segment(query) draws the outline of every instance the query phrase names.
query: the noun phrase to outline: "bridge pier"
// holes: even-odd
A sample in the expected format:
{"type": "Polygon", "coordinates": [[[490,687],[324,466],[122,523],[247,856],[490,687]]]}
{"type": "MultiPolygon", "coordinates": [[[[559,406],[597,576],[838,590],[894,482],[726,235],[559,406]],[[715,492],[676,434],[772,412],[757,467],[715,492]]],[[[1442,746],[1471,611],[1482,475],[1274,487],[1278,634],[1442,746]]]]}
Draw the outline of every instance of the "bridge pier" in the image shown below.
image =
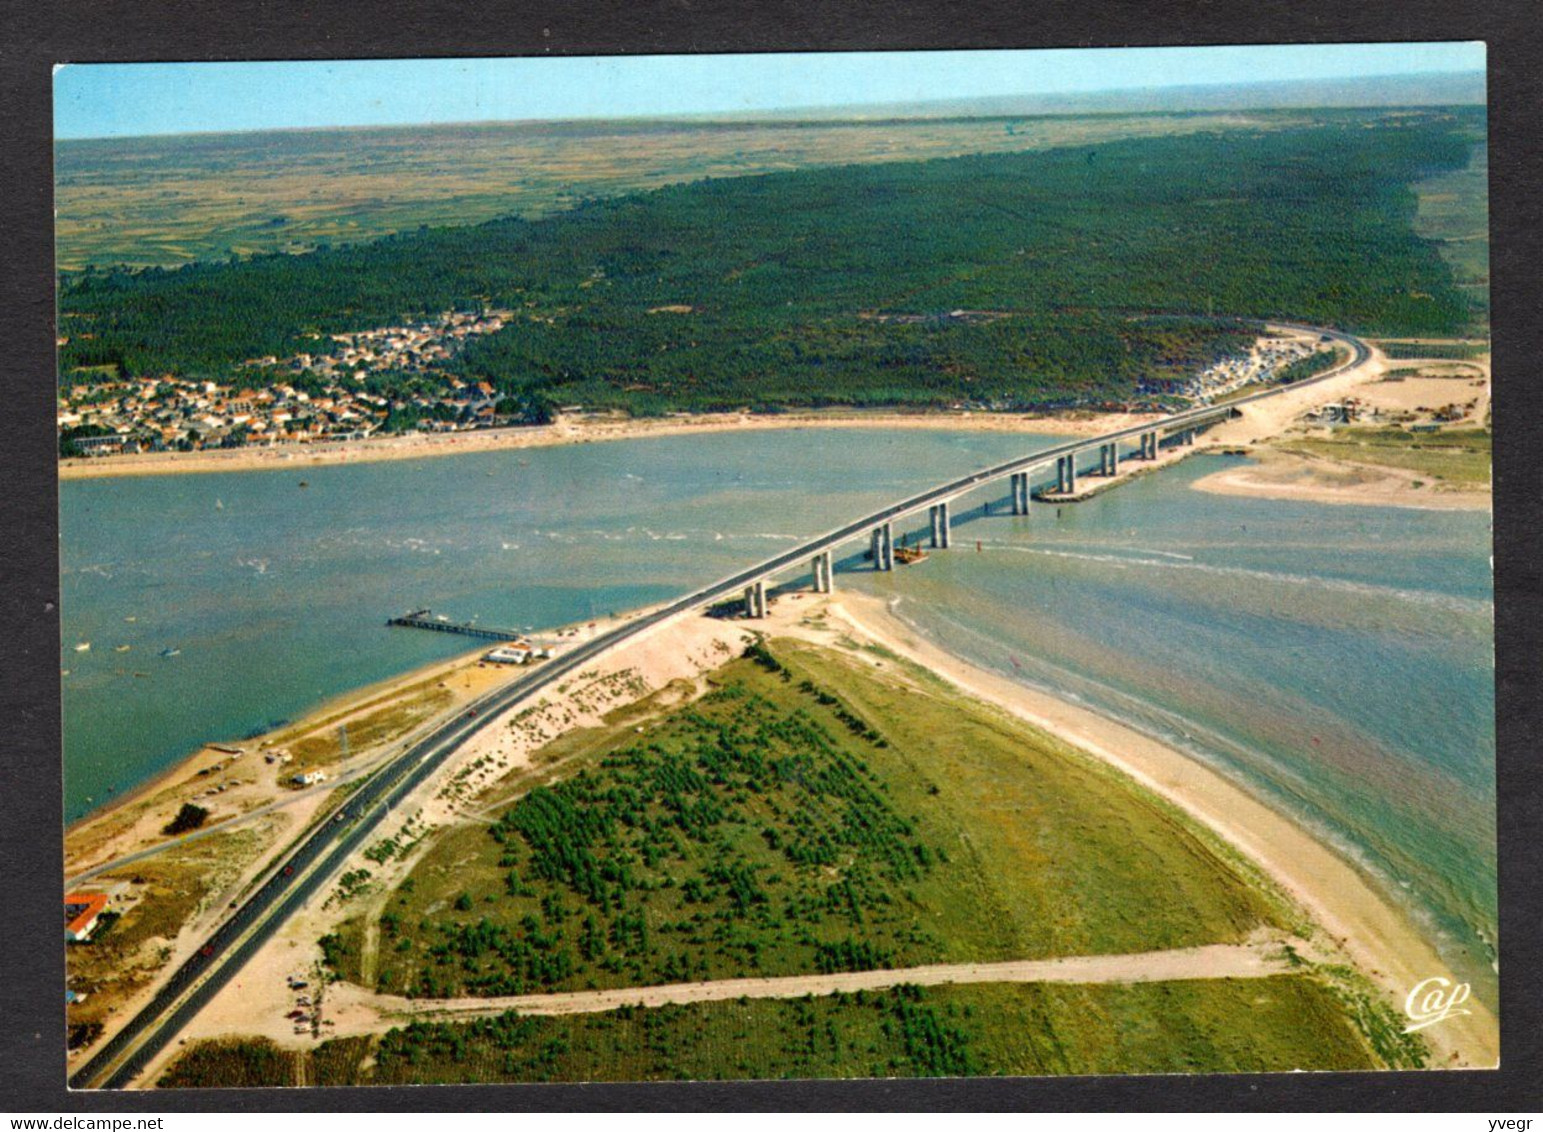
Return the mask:
{"type": "Polygon", "coordinates": [[[1010,479],[1012,504],[1012,515],[1029,515],[1030,487],[1030,474],[1027,472],[1011,473],[1010,479]]]}
{"type": "Polygon", "coordinates": [[[1115,476],[1119,474],[1119,461],[1120,461],[1118,441],[1112,441],[1108,444],[1109,462],[1109,469],[1107,474],[1111,476],[1115,476]]]}
{"type": "Polygon", "coordinates": [[[1151,461],[1157,459],[1159,446],[1159,438],[1156,429],[1140,434],[1140,459],[1151,461]]]}
{"type": "Polygon", "coordinates": [[[833,566],[832,553],[829,549],[814,556],[811,562],[811,570],[813,578],[813,588],[816,593],[828,594],[833,592],[833,566]]]}
{"type": "Polygon", "coordinates": [[[931,545],[934,548],[948,549],[951,544],[951,528],[950,505],[947,500],[932,506],[929,510],[931,545]]]}
{"type": "Polygon", "coordinates": [[[753,582],[747,586],[744,592],[745,614],[747,618],[764,618],[767,614],[766,584],[764,579],[753,582]]]}
{"type": "Polygon", "coordinates": [[[1063,494],[1073,493],[1077,490],[1076,485],[1076,453],[1058,458],[1057,491],[1063,494]]]}
{"type": "Polygon", "coordinates": [[[892,523],[886,522],[874,528],[871,537],[871,550],[875,570],[888,571],[893,569],[893,536],[892,523]]]}

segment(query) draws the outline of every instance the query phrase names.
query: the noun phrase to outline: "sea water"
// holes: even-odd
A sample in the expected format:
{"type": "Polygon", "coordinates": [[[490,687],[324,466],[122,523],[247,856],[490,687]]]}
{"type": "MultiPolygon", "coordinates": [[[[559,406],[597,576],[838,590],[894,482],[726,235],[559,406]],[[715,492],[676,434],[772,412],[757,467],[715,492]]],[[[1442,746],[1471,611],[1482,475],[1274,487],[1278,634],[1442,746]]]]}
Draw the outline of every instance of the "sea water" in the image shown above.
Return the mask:
{"type": "MultiPolygon", "coordinates": [[[[68,819],[100,806],[208,741],[239,739],[305,712],[326,698],[474,648],[471,638],[385,627],[388,617],[426,606],[455,620],[534,632],[667,599],[923,487],[1054,442],[1050,437],[928,430],[807,428],[658,438],[342,466],[72,481],[61,485],[65,800],[68,819]]],[[[954,550],[879,576],[851,546],[836,582],[884,595],[923,636],[984,667],[1077,700],[1191,752],[1281,807],[1353,858],[1418,917],[1458,971],[1491,986],[1496,935],[1492,609],[1489,514],[1270,501],[1197,493],[1188,484],[1231,458],[1202,456],[1076,505],[1035,505],[1029,518],[1009,516],[1005,483],[956,503],[954,550]]]]}
{"type": "Polygon", "coordinates": [[[1027,519],[968,510],[955,528],[954,549],[901,574],[847,580],[892,601],[895,613],[929,640],[985,668],[1083,703],[1193,754],[1271,801],[1356,861],[1422,922],[1429,937],[1476,989],[1494,987],[1496,933],[1493,616],[1489,513],[1285,502],[1192,491],[1192,481],[1238,460],[1207,455],[1074,505],[1034,505],[1027,519]]]}

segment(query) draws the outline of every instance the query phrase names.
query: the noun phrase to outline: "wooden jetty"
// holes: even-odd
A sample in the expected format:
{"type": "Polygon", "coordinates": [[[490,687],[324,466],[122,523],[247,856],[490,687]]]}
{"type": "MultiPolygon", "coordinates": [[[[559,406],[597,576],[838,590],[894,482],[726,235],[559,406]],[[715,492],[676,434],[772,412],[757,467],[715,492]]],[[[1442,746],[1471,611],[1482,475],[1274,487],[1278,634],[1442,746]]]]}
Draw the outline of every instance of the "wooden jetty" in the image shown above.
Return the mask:
{"type": "Polygon", "coordinates": [[[515,631],[480,626],[470,623],[456,623],[434,617],[430,609],[421,609],[405,615],[389,619],[387,626],[406,627],[464,635],[484,639],[504,641],[518,641],[524,639],[524,635],[515,631]]]}

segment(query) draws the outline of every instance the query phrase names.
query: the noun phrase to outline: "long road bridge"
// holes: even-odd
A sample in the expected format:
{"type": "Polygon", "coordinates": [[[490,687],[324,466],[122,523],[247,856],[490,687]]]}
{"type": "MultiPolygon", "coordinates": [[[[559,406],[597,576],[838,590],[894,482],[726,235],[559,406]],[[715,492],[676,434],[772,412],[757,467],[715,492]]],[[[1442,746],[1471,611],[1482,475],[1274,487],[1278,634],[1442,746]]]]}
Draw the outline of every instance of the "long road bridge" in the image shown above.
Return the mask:
{"type": "Polygon", "coordinates": [[[437,772],[478,731],[503,712],[599,659],[604,653],[679,616],[742,595],[750,616],[765,615],[767,582],[792,568],[810,569],[818,592],[831,591],[835,549],[860,539],[869,541],[876,570],[893,567],[893,523],[928,509],[935,546],[949,546],[953,503],[964,494],[1001,480],[1009,479],[1015,512],[1028,508],[1033,473],[1055,463],[1059,489],[1073,491],[1081,465],[1092,452],[1105,472],[1118,468],[1121,445],[1136,447],[1135,458],[1154,458],[1162,442],[1191,443],[1195,430],[1231,416],[1239,407],[1342,375],[1367,361],[1370,351],[1360,339],[1332,330],[1275,322],[1268,325],[1315,334],[1349,348],[1350,357],[1318,376],[1219,404],[1192,409],[1140,425],[1039,450],[947,482],[852,521],[579,644],[520,679],[484,695],[391,760],[330,811],[289,854],[273,864],[252,893],[159,988],[150,1001],[69,1078],[70,1088],[121,1088],[128,1085],[284,923],[339,872],[349,858],[394,807],[437,772]]]}

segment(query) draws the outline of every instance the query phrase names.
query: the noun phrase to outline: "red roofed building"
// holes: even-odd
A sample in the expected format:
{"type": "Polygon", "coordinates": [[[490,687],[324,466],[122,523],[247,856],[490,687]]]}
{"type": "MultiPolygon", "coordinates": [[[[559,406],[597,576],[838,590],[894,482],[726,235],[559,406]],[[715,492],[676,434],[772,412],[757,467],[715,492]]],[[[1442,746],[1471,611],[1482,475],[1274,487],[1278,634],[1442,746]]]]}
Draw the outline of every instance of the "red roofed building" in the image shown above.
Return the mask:
{"type": "Polygon", "coordinates": [[[97,892],[75,892],[66,894],[64,898],[65,920],[65,937],[67,942],[86,942],[97,925],[101,913],[106,909],[109,899],[106,894],[97,892]]]}

